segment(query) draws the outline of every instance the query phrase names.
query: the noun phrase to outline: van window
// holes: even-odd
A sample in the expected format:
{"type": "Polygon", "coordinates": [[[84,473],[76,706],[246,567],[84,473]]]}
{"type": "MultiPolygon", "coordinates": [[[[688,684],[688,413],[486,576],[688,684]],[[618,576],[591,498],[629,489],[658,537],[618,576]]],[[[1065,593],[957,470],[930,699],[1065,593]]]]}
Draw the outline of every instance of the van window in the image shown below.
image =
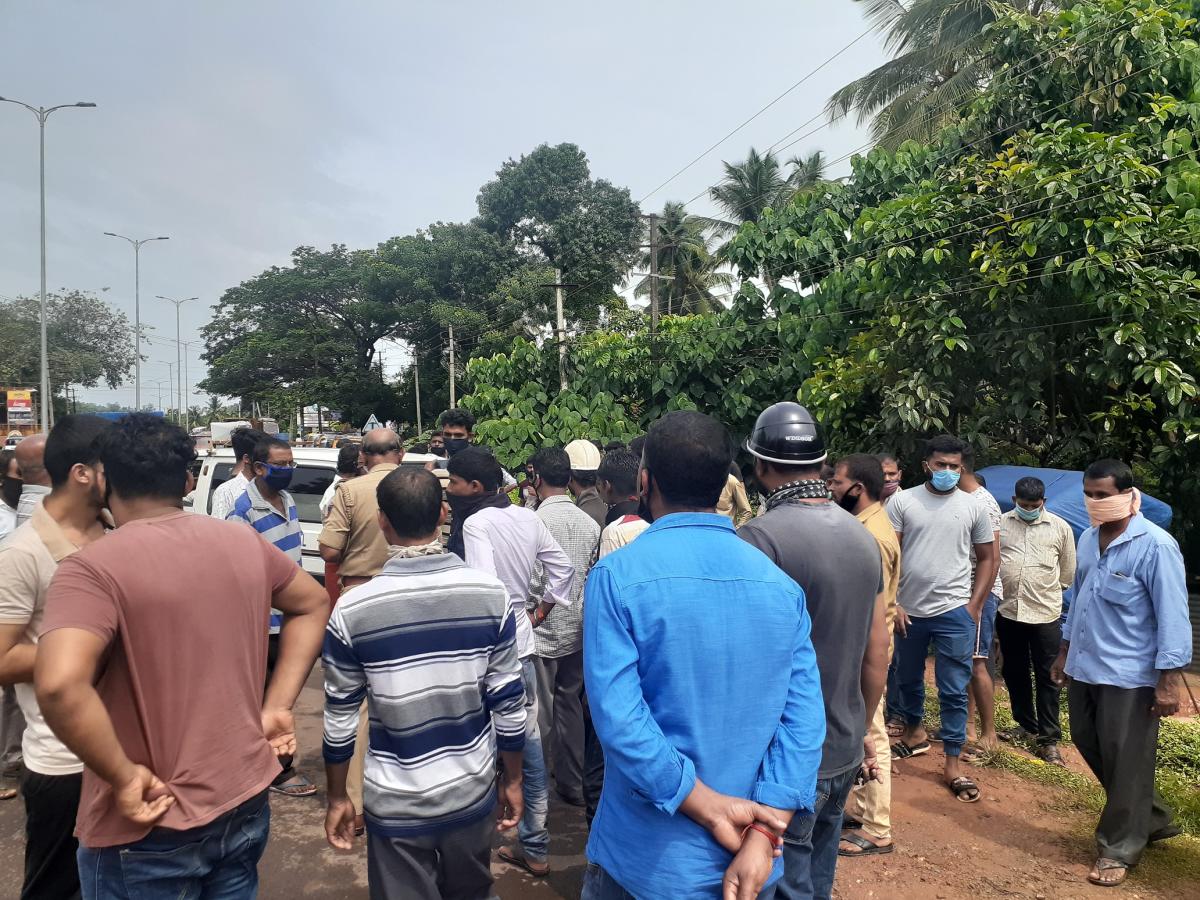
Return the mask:
{"type": "Polygon", "coordinates": [[[334,469],[308,465],[298,465],[288,489],[296,503],[299,519],[303,522],[314,524],[321,524],[323,520],[319,506],[320,501],[334,478],[334,469]]]}
{"type": "Polygon", "coordinates": [[[234,467],[234,463],[215,463],[212,472],[209,493],[215,492],[217,488],[230,479],[234,467]]]}

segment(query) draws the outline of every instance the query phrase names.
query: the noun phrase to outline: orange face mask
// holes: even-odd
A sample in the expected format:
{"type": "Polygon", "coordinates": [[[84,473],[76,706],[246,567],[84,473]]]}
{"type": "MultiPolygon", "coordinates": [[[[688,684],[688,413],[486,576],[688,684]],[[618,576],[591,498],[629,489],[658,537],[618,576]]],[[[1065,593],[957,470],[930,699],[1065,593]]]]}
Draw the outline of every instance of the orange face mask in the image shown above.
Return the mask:
{"type": "Polygon", "coordinates": [[[1122,493],[1101,499],[1095,499],[1085,496],[1084,501],[1090,522],[1094,526],[1110,522],[1115,522],[1137,514],[1141,505],[1141,493],[1135,488],[1129,493],[1122,493]]]}

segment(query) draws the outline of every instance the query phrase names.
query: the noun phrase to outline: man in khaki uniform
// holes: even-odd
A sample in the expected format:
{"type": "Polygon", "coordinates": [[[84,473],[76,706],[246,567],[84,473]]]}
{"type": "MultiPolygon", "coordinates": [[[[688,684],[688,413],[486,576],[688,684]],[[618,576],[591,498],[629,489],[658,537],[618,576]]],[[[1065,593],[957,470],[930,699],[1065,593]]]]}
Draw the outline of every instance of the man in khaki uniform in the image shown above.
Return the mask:
{"type": "Polygon", "coordinates": [[[380,482],[401,463],[403,452],[399,437],[389,429],[376,429],[367,433],[362,446],[362,456],[368,474],[341,482],[336,490],[319,537],[320,552],[324,561],[338,564],[341,587],[345,590],[369,580],[380,572],[388,557],[388,546],[379,526],[376,490],[380,482]]]}
{"type": "MultiPolygon", "coordinates": [[[[341,482],[337,487],[318,540],[322,560],[337,564],[342,592],[368,581],[381,571],[389,556],[389,546],[378,523],[377,487],[389,473],[397,469],[403,458],[402,444],[397,434],[389,429],[374,429],[365,435],[361,453],[367,474],[341,482]]],[[[358,814],[356,831],[362,828],[363,800],[362,796],[364,755],[368,744],[368,717],[363,714],[347,779],[347,790],[358,814]]]]}

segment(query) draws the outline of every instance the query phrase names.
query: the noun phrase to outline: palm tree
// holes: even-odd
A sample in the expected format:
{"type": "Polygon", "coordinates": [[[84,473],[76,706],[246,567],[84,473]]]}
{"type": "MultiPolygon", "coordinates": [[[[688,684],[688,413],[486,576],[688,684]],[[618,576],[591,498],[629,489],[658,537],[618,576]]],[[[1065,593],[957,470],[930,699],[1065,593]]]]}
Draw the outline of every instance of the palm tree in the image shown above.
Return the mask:
{"type": "MultiPolygon", "coordinates": [[[[731,274],[717,271],[723,261],[710,249],[708,235],[712,220],[687,214],[683,203],[668,202],[659,216],[656,235],[660,300],[664,302],[664,313],[692,314],[710,312],[714,307],[713,288],[731,286],[731,274]]],[[[635,289],[635,296],[648,296],[650,292],[650,276],[645,276],[635,289]]],[[[651,259],[649,250],[642,257],[641,264],[648,269],[651,259]]]]}
{"type": "MultiPolygon", "coordinates": [[[[823,153],[816,151],[803,158],[794,157],[782,165],[770,149],[761,154],[752,146],[745,161],[734,164],[724,162],[725,175],[721,183],[709,189],[709,195],[726,217],[703,220],[716,235],[730,238],[744,223],[758,220],[766,208],[779,209],[799,193],[810,190],[824,181],[825,165],[823,153]],[[785,171],[784,165],[792,167],[790,172],[785,171]]],[[[761,274],[772,290],[776,283],[768,271],[761,274]]],[[[717,256],[723,258],[729,243],[717,250],[717,256]]]]}
{"type": "Polygon", "coordinates": [[[870,122],[870,135],[877,144],[893,148],[907,139],[930,143],[944,127],[957,121],[963,109],[988,81],[992,73],[984,51],[983,29],[1000,17],[1015,10],[1037,15],[1050,4],[1041,0],[855,0],[866,5],[865,14],[876,30],[885,34],[885,48],[895,54],[892,59],[837,91],[826,105],[832,121],[854,113],[859,124],[870,122]]]}

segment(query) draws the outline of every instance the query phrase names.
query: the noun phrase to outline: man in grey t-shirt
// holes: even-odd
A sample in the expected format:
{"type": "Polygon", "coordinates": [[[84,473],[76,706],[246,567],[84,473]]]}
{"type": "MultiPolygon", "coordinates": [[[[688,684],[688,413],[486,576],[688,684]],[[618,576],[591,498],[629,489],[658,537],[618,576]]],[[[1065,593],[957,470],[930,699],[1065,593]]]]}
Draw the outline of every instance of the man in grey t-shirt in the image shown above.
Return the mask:
{"type": "Polygon", "coordinates": [[[820,672],[826,719],[826,733],[817,785],[817,804],[812,816],[795,816],[785,836],[784,874],[775,891],[779,900],[830,898],[837,861],[843,806],[864,761],[866,732],[883,692],[888,662],[886,607],[875,604],[882,587],[882,562],[878,543],[858,520],[831,500],[820,470],[826,454],[821,434],[806,409],[794,403],[779,403],[762,413],[746,448],[756,457],[755,475],[767,495],[765,513],[739,528],[739,536],[760,550],[803,588],[812,624],[812,640],[820,672]]]}
{"type": "Polygon", "coordinates": [[[928,479],[925,485],[897,494],[886,509],[901,542],[902,559],[896,628],[897,688],[907,731],[892,748],[893,758],[906,758],[928,752],[931,747],[923,724],[925,660],[931,640],[935,649],[935,673],[941,711],[941,731],[945,754],[944,782],[960,802],[977,802],[980,795],[975,782],[961,774],[959,757],[966,739],[967,695],[976,637],[976,627],[989,592],[995,557],[992,528],[984,505],[957,488],[962,473],[964,444],[953,436],[939,436],[927,442],[924,466],[928,479]],[[977,560],[972,568],[972,548],[977,560]]]}

